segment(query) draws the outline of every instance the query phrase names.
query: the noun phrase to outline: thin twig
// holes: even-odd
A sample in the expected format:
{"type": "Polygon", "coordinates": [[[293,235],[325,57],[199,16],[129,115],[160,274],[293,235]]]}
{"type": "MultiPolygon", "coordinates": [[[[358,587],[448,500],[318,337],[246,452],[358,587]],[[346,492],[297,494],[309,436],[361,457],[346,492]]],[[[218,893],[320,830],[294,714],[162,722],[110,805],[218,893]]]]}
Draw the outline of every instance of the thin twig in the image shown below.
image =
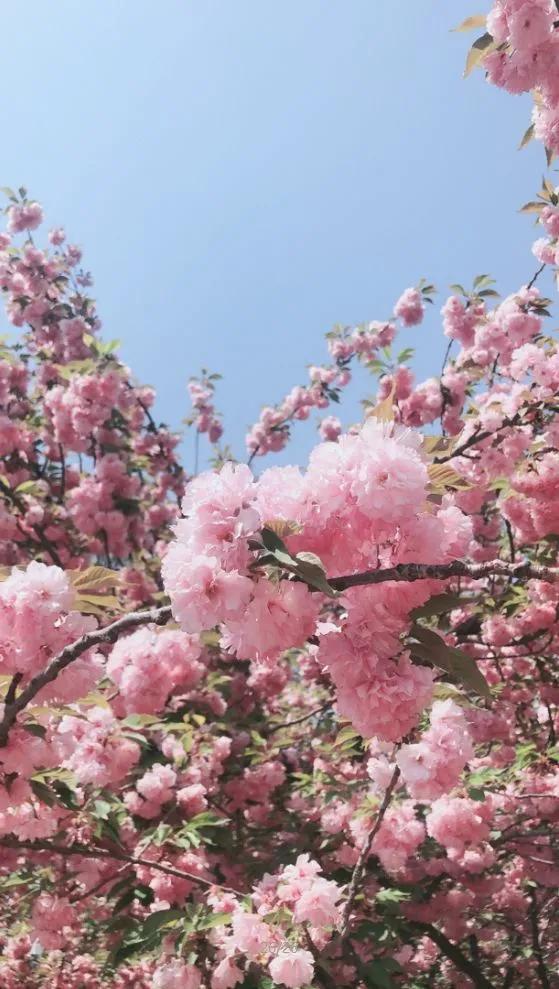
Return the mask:
{"type": "Polygon", "coordinates": [[[286,729],[304,722],[317,715],[321,714],[332,706],[333,701],[329,701],[320,707],[294,720],[276,725],[274,725],[267,730],[267,735],[270,735],[282,729],[286,729]]]}
{"type": "Polygon", "coordinates": [[[531,903],[529,912],[533,951],[536,960],[538,975],[542,989],[551,989],[540,938],[539,923],[539,917],[537,897],[535,889],[531,888],[529,892],[531,903]]]}
{"type": "Polygon", "coordinates": [[[531,279],[528,283],[526,287],[528,290],[532,288],[539,276],[544,270],[546,266],[546,262],[543,262],[531,279]]]}
{"type": "Polygon", "coordinates": [[[354,869],[348,891],[348,895],[343,914],[340,938],[343,941],[347,935],[349,927],[351,913],[363,874],[367,859],[370,853],[372,844],[381,826],[400,775],[400,770],[397,765],[385,793],[374,824],[369,833],[354,869]]]}

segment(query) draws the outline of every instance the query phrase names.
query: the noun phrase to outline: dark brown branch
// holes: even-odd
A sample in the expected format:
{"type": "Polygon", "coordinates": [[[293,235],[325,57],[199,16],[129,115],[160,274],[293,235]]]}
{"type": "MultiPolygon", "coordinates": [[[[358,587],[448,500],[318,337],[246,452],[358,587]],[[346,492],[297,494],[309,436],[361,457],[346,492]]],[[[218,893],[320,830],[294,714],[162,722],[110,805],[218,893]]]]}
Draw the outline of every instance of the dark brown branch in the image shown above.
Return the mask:
{"type": "MultiPolygon", "coordinates": [[[[446,564],[399,564],[392,568],[375,570],[333,578],[329,582],[333,590],[342,591],[355,586],[371,585],[391,581],[403,581],[410,582],[427,579],[445,580],[454,577],[468,577],[472,579],[480,579],[493,575],[522,579],[537,579],[553,583],[559,579],[559,569],[526,563],[515,563],[496,560],[478,564],[472,564],[456,561],[446,564]]],[[[72,644],[65,647],[42,672],[36,675],[13,701],[5,707],[3,719],[0,723],[0,747],[5,746],[9,732],[18,715],[34,698],[43,687],[56,679],[61,672],[87,650],[98,645],[115,642],[121,634],[133,628],[150,623],[165,625],[171,616],[171,606],[130,613],[120,618],[110,625],[86,634],[72,644]]]]}
{"type": "Polygon", "coordinates": [[[528,290],[532,288],[537,280],[539,276],[545,269],[547,263],[543,262],[537,270],[528,283],[526,287],[528,290]]]}
{"type": "MultiPolygon", "coordinates": [[[[42,548],[50,557],[54,564],[62,568],[63,565],[56,549],[46,536],[41,526],[33,524],[32,528],[42,548]]],[[[0,490],[4,495],[14,506],[23,518],[27,512],[27,507],[25,503],[10,487],[10,486],[0,479],[0,490]]],[[[27,537],[29,534],[24,532],[27,537]]]]}
{"type": "Polygon", "coordinates": [[[0,724],[0,748],[6,745],[10,729],[16,720],[17,716],[47,684],[55,680],[62,671],[89,649],[103,644],[114,643],[121,634],[139,626],[150,623],[161,625],[165,624],[171,616],[171,606],[165,606],[144,611],[133,612],[118,619],[110,625],[85,634],[75,642],[65,647],[48,665],[45,670],[33,677],[17,698],[10,703],[6,703],[3,718],[0,724]]]}
{"type": "Polygon", "coordinates": [[[265,734],[270,735],[282,729],[285,729],[297,725],[306,721],[313,717],[322,713],[332,707],[332,701],[329,701],[320,707],[300,717],[288,722],[284,722],[280,724],[271,726],[265,734]]]}
{"type": "Polygon", "coordinates": [[[239,896],[239,891],[232,888],[183,870],[144,858],[131,856],[124,852],[117,849],[111,851],[103,849],[98,849],[75,842],[67,846],[55,842],[36,840],[21,840],[3,835],[0,839],[0,846],[16,850],[23,849],[38,852],[48,852],[62,855],[66,857],[77,855],[88,858],[97,859],[107,859],[129,863],[130,865],[146,867],[176,877],[190,880],[209,889],[216,887],[239,896]]]}
{"type": "Polygon", "coordinates": [[[531,887],[529,894],[531,903],[529,913],[532,943],[534,954],[536,961],[538,976],[542,989],[551,989],[540,938],[539,923],[539,917],[537,897],[535,889],[531,887]]]}
{"type": "Polygon", "coordinates": [[[552,583],[559,580],[559,568],[554,568],[526,563],[515,563],[498,560],[494,560],[479,564],[473,564],[457,561],[446,564],[399,564],[392,568],[375,570],[328,579],[333,590],[342,591],[352,587],[380,583],[388,581],[405,581],[410,582],[426,579],[444,580],[453,577],[468,577],[472,579],[482,579],[489,576],[503,576],[521,579],[536,579],[552,583]]]}
{"type": "Polygon", "coordinates": [[[58,499],[61,504],[63,503],[66,491],[66,470],[65,457],[64,450],[62,444],[59,444],[59,451],[61,468],[60,485],[59,499],[58,499]]]}
{"type": "Polygon", "coordinates": [[[342,941],[347,935],[349,929],[351,913],[364,871],[367,859],[370,853],[372,844],[381,826],[400,775],[400,768],[396,767],[385,793],[374,824],[369,833],[354,869],[348,892],[348,898],[345,905],[340,936],[342,941]]]}
{"type": "Polygon", "coordinates": [[[321,958],[320,952],[312,939],[307,927],[303,925],[305,941],[319,971],[315,972],[314,981],[318,982],[322,989],[337,989],[337,984],[330,974],[321,958]]]}
{"type": "Polygon", "coordinates": [[[9,685],[4,701],[5,705],[9,705],[13,703],[15,699],[16,695],[17,688],[20,682],[23,677],[22,673],[19,672],[14,674],[9,685]]]}
{"type": "Polygon", "coordinates": [[[412,926],[423,933],[438,946],[441,951],[456,967],[470,978],[477,989],[494,989],[493,985],[476,965],[468,959],[466,955],[437,928],[433,925],[419,922],[412,922],[412,926]]]}

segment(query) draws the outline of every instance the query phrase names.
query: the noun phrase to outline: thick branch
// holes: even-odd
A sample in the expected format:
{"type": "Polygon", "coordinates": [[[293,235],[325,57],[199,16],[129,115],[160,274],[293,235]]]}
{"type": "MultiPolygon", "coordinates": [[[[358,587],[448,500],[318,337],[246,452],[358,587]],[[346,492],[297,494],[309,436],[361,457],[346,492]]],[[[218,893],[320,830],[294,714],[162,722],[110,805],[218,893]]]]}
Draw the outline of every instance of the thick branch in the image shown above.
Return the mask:
{"type": "Polygon", "coordinates": [[[176,877],[190,880],[209,889],[218,888],[239,896],[239,891],[191,873],[157,862],[142,858],[129,855],[123,851],[117,850],[110,851],[103,849],[98,849],[78,843],[73,843],[67,846],[55,842],[36,840],[21,840],[14,838],[3,836],[0,839],[0,846],[16,850],[23,849],[38,852],[48,852],[62,855],[66,857],[77,855],[88,858],[97,859],[107,859],[125,862],[135,866],[141,866],[156,870],[176,877]]]}
{"type": "Polygon", "coordinates": [[[351,913],[364,871],[367,859],[370,853],[372,844],[381,826],[400,775],[400,768],[396,767],[385,793],[374,824],[369,833],[365,844],[356,863],[348,891],[348,898],[345,905],[340,936],[342,940],[346,937],[349,927],[351,913]]]}
{"type": "Polygon", "coordinates": [[[122,633],[142,625],[150,623],[161,625],[165,624],[171,616],[171,606],[130,613],[120,618],[111,624],[85,634],[75,642],[65,647],[49,664],[42,672],[33,677],[17,698],[10,703],[6,703],[3,718],[0,724],[0,748],[6,745],[10,729],[16,720],[17,716],[47,684],[55,680],[62,671],[89,649],[107,643],[114,643],[122,633]]]}
{"type": "Polygon", "coordinates": [[[322,989],[337,989],[337,984],[332,977],[321,958],[320,952],[311,937],[306,925],[303,925],[305,940],[306,944],[314,959],[316,965],[318,969],[315,973],[315,981],[317,981],[322,989]]]}
{"type": "MultiPolygon", "coordinates": [[[[522,579],[537,579],[549,582],[559,581],[559,569],[526,563],[515,563],[495,560],[479,564],[472,564],[456,561],[446,564],[399,564],[392,568],[375,570],[333,578],[329,582],[334,590],[342,591],[355,586],[371,585],[391,581],[403,581],[410,582],[426,579],[444,580],[453,577],[468,577],[472,579],[480,579],[493,575],[522,579]]],[[[18,715],[34,698],[44,686],[56,679],[61,672],[88,649],[106,643],[114,643],[123,632],[148,623],[165,624],[171,616],[171,606],[131,613],[120,618],[110,625],[86,634],[74,643],[67,646],[51,661],[44,671],[36,675],[11,703],[6,703],[3,719],[0,723],[0,747],[6,745],[9,732],[18,715]]]]}
{"type": "Polygon", "coordinates": [[[436,944],[444,955],[451,960],[456,967],[470,978],[477,989],[494,989],[493,985],[476,965],[468,959],[466,955],[437,928],[434,925],[415,922],[411,925],[418,930],[420,930],[436,944]]]}
{"type": "Polygon", "coordinates": [[[482,579],[489,576],[498,575],[522,579],[536,579],[548,582],[559,581],[559,568],[554,568],[526,563],[515,563],[498,560],[494,560],[478,564],[456,561],[446,564],[399,564],[392,568],[374,570],[330,579],[329,584],[335,590],[342,591],[351,587],[393,581],[404,581],[411,582],[424,579],[447,579],[453,577],[468,577],[472,579],[482,579]]]}

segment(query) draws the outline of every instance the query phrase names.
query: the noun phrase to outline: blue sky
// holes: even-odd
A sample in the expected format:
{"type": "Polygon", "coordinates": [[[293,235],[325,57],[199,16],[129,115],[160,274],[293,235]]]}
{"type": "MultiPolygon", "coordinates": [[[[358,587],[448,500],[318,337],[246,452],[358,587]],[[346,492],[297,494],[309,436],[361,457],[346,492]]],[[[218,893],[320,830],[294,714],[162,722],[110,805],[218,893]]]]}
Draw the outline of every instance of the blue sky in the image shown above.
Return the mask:
{"type": "MultiPolygon", "coordinates": [[[[345,0],[160,0],[26,2],[6,6],[2,16],[5,95],[0,111],[4,143],[0,184],[24,185],[44,204],[50,222],[65,225],[73,241],[83,246],[106,336],[122,340],[121,354],[138,378],[158,388],[157,417],[176,427],[188,411],[185,381],[203,365],[224,374],[217,400],[225,415],[226,439],[241,456],[244,434],[264,403],[278,400],[294,384],[304,382],[306,364],[325,360],[323,334],[335,324],[386,318],[401,290],[424,276],[441,288],[455,281],[469,284],[476,273],[491,272],[505,293],[525,282],[536,267],[529,248],[535,234],[530,220],[516,211],[536,191],[545,164],[540,146],[515,150],[529,122],[529,99],[511,97],[487,85],[480,73],[462,80],[464,56],[474,36],[448,33],[464,17],[481,9],[460,0],[345,0]]],[[[423,327],[406,331],[402,345],[417,346],[416,369],[422,378],[438,369],[443,348],[438,315],[441,295],[423,327]]],[[[283,461],[301,461],[315,437],[301,425],[283,461]]],[[[347,425],[359,417],[356,386],[342,415],[347,425]]],[[[192,439],[186,439],[185,462],[192,467],[192,439]]]]}

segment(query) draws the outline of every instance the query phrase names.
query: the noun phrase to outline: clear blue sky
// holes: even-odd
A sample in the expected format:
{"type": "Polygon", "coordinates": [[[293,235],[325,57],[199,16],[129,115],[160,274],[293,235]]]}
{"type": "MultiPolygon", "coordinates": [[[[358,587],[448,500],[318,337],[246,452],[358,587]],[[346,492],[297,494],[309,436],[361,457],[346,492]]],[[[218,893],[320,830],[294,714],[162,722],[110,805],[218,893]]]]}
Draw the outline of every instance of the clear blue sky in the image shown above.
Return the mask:
{"type": "MultiPolygon", "coordinates": [[[[540,146],[515,151],[529,120],[529,99],[510,97],[485,84],[481,72],[462,80],[465,51],[475,36],[451,34],[448,29],[485,6],[465,0],[280,0],[81,0],[22,0],[2,12],[4,97],[0,109],[3,146],[0,184],[25,185],[45,206],[50,222],[65,225],[73,240],[84,247],[106,336],[122,340],[122,356],[139,378],[158,388],[157,416],[176,427],[188,410],[185,383],[202,365],[224,373],[218,401],[226,416],[226,438],[241,455],[245,430],[265,402],[278,400],[293,384],[304,382],[306,364],[325,360],[323,335],[332,325],[387,317],[400,291],[424,275],[441,287],[490,271],[507,293],[526,281],[536,267],[529,248],[535,234],[530,219],[515,212],[535,192],[544,164],[540,146]]],[[[407,332],[404,345],[417,345],[416,366],[421,378],[438,369],[441,352],[439,297],[426,326],[407,332]]],[[[301,460],[312,439],[301,425],[285,460],[301,460]]],[[[359,416],[355,389],[344,417],[347,425],[359,416]]],[[[187,466],[192,466],[192,439],[188,439],[187,466]]]]}

